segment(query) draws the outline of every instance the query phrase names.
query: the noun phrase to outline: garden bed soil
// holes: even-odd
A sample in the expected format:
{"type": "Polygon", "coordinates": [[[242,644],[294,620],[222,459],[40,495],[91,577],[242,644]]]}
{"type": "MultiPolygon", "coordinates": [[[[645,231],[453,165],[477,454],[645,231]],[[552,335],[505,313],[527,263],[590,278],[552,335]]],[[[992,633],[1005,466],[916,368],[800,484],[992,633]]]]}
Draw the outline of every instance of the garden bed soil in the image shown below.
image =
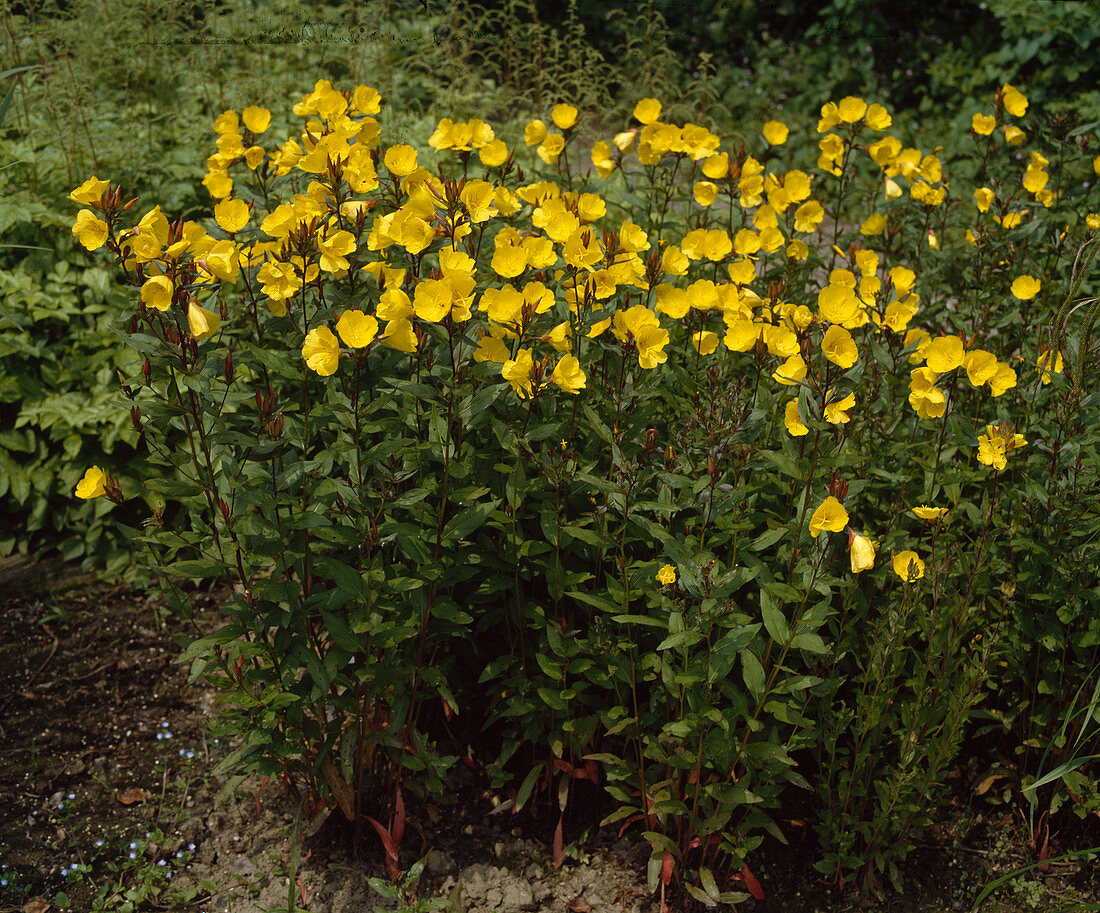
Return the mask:
{"type": "MultiPolygon", "coordinates": [[[[61,568],[8,568],[0,604],[0,795],[0,911],[47,912],[66,902],[71,910],[122,909],[129,898],[135,909],[246,913],[288,909],[289,900],[312,913],[356,913],[394,905],[372,890],[368,878],[385,878],[382,848],[373,840],[350,845],[333,819],[304,839],[296,862],[292,839],[297,803],[273,780],[246,780],[231,790],[211,772],[227,746],[215,735],[215,694],[206,686],[187,685],[187,669],[176,662],[181,624],[171,617],[158,626],[159,596],[92,581],[61,568]]],[[[560,913],[659,913],[660,903],[645,888],[647,848],[638,838],[598,829],[579,847],[579,824],[566,834],[569,856],[557,870],[551,863],[549,813],[536,817],[496,812],[502,801],[467,767],[457,764],[444,802],[411,807],[400,864],[426,860],[417,896],[445,898],[451,911],[552,911],[560,913]]],[[[755,913],[870,910],[909,913],[971,909],[978,892],[997,877],[1037,861],[1019,816],[1020,795],[1001,805],[973,791],[973,766],[954,775],[954,796],[901,869],[906,891],[879,899],[826,883],[812,866],[815,839],[793,809],[778,818],[791,843],[768,842],[749,860],[765,896],[738,905],[755,913]]],[[[1100,871],[1085,864],[1052,862],[1044,873],[1035,869],[1007,883],[981,907],[988,911],[1060,910],[1100,900],[1100,871]]],[[[1063,812],[1051,828],[1050,856],[1099,843],[1099,828],[1063,812]]],[[[194,594],[199,623],[215,625],[219,591],[194,594]]]]}

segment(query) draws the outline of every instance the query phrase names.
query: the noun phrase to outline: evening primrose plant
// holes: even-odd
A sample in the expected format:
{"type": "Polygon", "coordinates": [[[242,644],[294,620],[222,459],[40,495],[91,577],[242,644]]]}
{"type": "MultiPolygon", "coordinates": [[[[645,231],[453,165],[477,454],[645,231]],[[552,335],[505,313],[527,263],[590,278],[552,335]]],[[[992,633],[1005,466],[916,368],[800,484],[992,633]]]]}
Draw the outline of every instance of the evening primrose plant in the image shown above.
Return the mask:
{"type": "MultiPolygon", "coordinates": [[[[706,906],[762,892],[748,861],[767,833],[784,839],[774,814],[789,787],[818,790],[823,871],[889,873],[930,810],[993,676],[991,659],[1009,622],[991,601],[991,579],[1011,549],[997,548],[1029,473],[1043,397],[1062,397],[1055,335],[1039,351],[1035,331],[992,311],[987,296],[1014,294],[1034,322],[1053,319],[1042,293],[1065,282],[1066,257],[1093,229],[1075,220],[1055,253],[1027,247],[1004,223],[1012,210],[1042,219],[1061,199],[1031,172],[1011,195],[996,181],[968,239],[961,234],[965,203],[936,153],[903,145],[884,106],[851,97],[822,106],[814,160],[784,162],[787,125],[772,120],[754,143],[731,146],[704,126],[663,122],[660,99],[642,98],[616,135],[581,146],[586,112],[562,101],[507,139],[484,120],[441,118],[422,146],[382,143],[383,98],[369,85],[342,91],[323,79],[293,107],[301,132],[273,140],[270,111],[257,105],[219,115],[204,185],[213,200],[212,220],[178,220],[94,176],[74,191],[76,239],[90,250],[108,248],[135,298],[119,329],[144,362],[123,384],[133,423],[164,475],[145,484],[190,506],[180,525],[153,514],[142,536],[165,575],[228,578],[234,586],[218,631],[196,635],[183,656],[225,692],[243,740],[229,764],[283,777],[313,813],[328,805],[380,838],[391,875],[399,871],[407,795],[438,794],[458,754],[514,790],[514,808],[551,809],[555,862],[565,859],[565,816],[579,789],[602,788],[613,804],[603,823],[638,831],[650,845],[649,884],[656,893],[681,889],[706,906]],[[957,290],[932,277],[962,274],[957,290]]],[[[75,494],[122,500],[119,483],[92,466],[75,494]]],[[[1077,446],[1086,397],[1078,389],[1057,429],[1065,446],[1077,446]]],[[[1007,86],[999,92],[994,125],[1021,107],[1007,86]]]]}

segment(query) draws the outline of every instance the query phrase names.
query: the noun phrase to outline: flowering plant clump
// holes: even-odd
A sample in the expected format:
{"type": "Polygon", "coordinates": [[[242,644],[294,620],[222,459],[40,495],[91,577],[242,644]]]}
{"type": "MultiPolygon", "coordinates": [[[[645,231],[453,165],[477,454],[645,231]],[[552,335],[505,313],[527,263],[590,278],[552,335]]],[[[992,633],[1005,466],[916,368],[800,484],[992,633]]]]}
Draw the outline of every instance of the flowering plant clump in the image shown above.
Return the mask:
{"type": "MultiPolygon", "coordinates": [[[[192,521],[176,527],[153,515],[146,537],[167,572],[187,576],[228,575],[235,587],[223,628],[192,643],[184,656],[232,696],[244,740],[233,762],[286,776],[311,801],[372,825],[396,873],[408,791],[439,792],[458,753],[513,790],[516,811],[544,791],[557,817],[553,854],[561,862],[565,809],[582,784],[603,788],[619,805],[604,821],[639,827],[651,846],[650,887],[680,886],[703,903],[732,902],[760,889],[748,866],[787,784],[809,787],[803,763],[816,756],[820,791],[839,798],[822,816],[836,850],[825,865],[842,873],[904,842],[950,759],[986,676],[991,637],[974,653],[975,573],[985,559],[1000,474],[1011,474],[1023,436],[991,422],[1016,414],[1023,384],[1034,398],[1062,364],[1052,336],[1031,377],[1020,377],[984,302],[950,315],[931,275],[964,241],[951,214],[963,207],[938,155],[902,145],[883,106],[850,96],[821,108],[817,161],[788,169],[777,158],[789,128],[768,122],[756,155],[697,124],[662,123],[659,99],[639,100],[632,126],[580,153],[578,108],[560,103],[511,143],[483,121],[441,119],[424,147],[385,143],[381,97],[367,85],[343,92],[323,80],[292,109],[305,122],[284,142],[267,140],[273,115],[259,106],[221,114],[205,180],[214,214],[204,225],[143,207],[95,176],[75,191],[75,236],[89,251],[107,246],[135,294],[125,333],[145,364],[126,384],[134,425],[166,471],[148,489],[185,501],[192,521]],[[923,655],[944,658],[934,681],[950,702],[898,674],[894,695],[908,701],[915,750],[891,762],[870,750],[884,735],[860,709],[880,696],[846,659],[870,599],[893,621],[893,643],[919,615],[923,655]],[[852,822],[873,804],[896,829],[870,835],[852,822]],[[814,719],[836,737],[818,741],[814,719]]],[[[1056,204],[1034,156],[1020,190],[988,189],[974,233],[979,285],[1030,303],[1052,285],[981,255],[1004,244],[1011,214],[1056,204]]],[[[122,498],[101,470],[92,467],[75,494],[122,498]]],[[[1005,86],[993,122],[1022,105],[1005,86]]]]}

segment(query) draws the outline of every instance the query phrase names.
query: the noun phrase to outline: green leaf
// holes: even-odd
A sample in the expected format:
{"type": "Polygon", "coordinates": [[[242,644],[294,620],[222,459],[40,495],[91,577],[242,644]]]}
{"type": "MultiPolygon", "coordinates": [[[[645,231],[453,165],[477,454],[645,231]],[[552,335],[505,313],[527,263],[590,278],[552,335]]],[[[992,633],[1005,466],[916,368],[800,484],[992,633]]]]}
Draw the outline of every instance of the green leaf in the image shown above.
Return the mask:
{"type": "Polygon", "coordinates": [[[761,662],[751,650],[743,650],[741,654],[743,677],[744,682],[754,700],[758,701],[763,697],[765,686],[765,673],[761,662]]]}
{"type": "Polygon", "coordinates": [[[199,560],[181,560],[168,565],[168,570],[177,575],[197,579],[208,579],[221,576],[226,573],[226,567],[223,562],[210,559],[203,559],[199,560]]]}
{"type": "Polygon", "coordinates": [[[774,598],[768,590],[762,587],[760,593],[761,612],[766,630],[773,640],[784,646],[790,638],[789,630],[786,619],[781,610],[777,605],[774,598]]]}
{"type": "Polygon", "coordinates": [[[789,530],[785,525],[767,530],[757,538],[752,544],[752,548],[757,552],[761,552],[767,549],[783,538],[789,530]]]}
{"type": "Polygon", "coordinates": [[[441,539],[444,544],[453,545],[464,539],[484,524],[489,515],[501,502],[499,498],[476,504],[461,511],[457,514],[445,525],[441,539]]]}

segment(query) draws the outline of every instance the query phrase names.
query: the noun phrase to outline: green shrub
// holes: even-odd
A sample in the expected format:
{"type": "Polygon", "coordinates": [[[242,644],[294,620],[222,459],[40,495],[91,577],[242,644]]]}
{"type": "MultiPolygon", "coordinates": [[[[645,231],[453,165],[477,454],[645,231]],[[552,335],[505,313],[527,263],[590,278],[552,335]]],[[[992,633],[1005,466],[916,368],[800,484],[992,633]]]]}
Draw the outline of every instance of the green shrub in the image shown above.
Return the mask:
{"type": "MultiPolygon", "coordinates": [[[[122,322],[145,363],[126,388],[159,475],[141,485],[180,498],[188,511],[173,524],[154,516],[146,539],[164,570],[183,576],[228,575],[236,587],[222,629],[193,641],[184,656],[231,695],[243,741],[233,763],[290,777],[307,795],[375,828],[397,873],[405,791],[437,793],[455,756],[489,737],[498,756],[482,758],[500,785],[515,775],[517,810],[543,789],[558,810],[554,858],[563,859],[563,815],[580,781],[602,785],[618,807],[604,821],[639,826],[651,846],[650,887],[663,893],[674,882],[703,903],[743,897],[729,885],[763,838],[788,784],[819,791],[823,871],[889,874],[930,812],[981,701],[1014,678],[1016,625],[994,581],[1016,557],[1017,530],[1040,477],[1081,480],[1080,467],[1051,459],[1084,443],[1087,379],[1096,368],[1088,329],[1067,332],[1080,284],[1069,273],[1076,250],[1091,251],[1097,218],[1076,188],[1091,164],[1074,134],[1045,137],[1057,150],[1018,166],[1005,139],[1028,104],[1010,85],[999,91],[989,130],[975,120],[978,172],[991,186],[971,199],[947,184],[945,162],[888,137],[890,114],[855,97],[822,107],[816,166],[801,170],[784,161],[785,127],[767,124],[759,159],[698,126],[665,124],[655,98],[634,108],[641,125],[583,152],[577,109],[561,103],[525,129],[525,146],[505,145],[482,120],[438,122],[430,169],[413,145],[382,143],[375,90],[338,91],[322,80],[295,108],[308,122],[299,136],[272,143],[267,109],[223,112],[204,184],[218,201],[210,229],[148,210],[135,228],[119,191],[91,179],[73,194],[85,207],[72,231],[86,247],[109,246],[139,300],[122,322]],[[1048,208],[1067,229],[1053,249],[1041,239],[1048,208]]],[[[127,487],[93,466],[77,494],[123,499],[127,487]]],[[[1019,579],[1013,599],[1038,598],[1039,580],[1019,579]]]]}

